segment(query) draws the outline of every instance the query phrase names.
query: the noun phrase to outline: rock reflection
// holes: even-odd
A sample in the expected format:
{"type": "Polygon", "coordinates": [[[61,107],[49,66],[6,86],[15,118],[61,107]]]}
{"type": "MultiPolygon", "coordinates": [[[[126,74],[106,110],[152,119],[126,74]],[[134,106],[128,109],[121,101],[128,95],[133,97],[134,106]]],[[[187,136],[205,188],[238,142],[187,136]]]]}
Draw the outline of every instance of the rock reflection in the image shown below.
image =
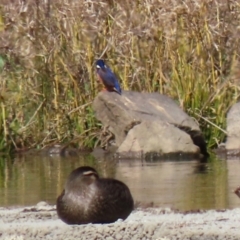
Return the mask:
{"type": "Polygon", "coordinates": [[[213,160],[207,163],[200,163],[202,162],[191,160],[193,161],[162,161],[151,163],[141,163],[126,161],[120,162],[117,173],[117,178],[123,180],[127,183],[131,190],[136,201],[144,203],[143,205],[153,201],[155,206],[176,208],[181,210],[204,209],[210,209],[214,208],[218,209],[232,207],[229,205],[228,196],[233,197],[229,191],[227,184],[228,178],[226,161],[217,160],[213,160]]]}

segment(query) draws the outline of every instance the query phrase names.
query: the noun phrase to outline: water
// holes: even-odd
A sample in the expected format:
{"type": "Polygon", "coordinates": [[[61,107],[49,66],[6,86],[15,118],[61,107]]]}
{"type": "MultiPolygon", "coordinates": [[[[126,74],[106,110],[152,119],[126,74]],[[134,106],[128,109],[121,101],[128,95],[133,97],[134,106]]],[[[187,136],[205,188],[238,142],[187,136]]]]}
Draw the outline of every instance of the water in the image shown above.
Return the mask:
{"type": "Polygon", "coordinates": [[[214,157],[206,163],[202,163],[196,160],[186,161],[160,161],[150,162],[135,160],[111,160],[100,157],[98,159],[88,155],[73,158],[47,157],[30,155],[11,159],[0,158],[0,206],[23,206],[36,204],[40,201],[46,201],[51,204],[55,204],[56,198],[62,191],[66,178],[73,169],[83,165],[89,165],[95,167],[99,172],[101,176],[108,177],[113,177],[123,181],[128,185],[133,195],[135,201],[147,206],[152,205],[162,207],[169,207],[181,210],[216,209],[234,208],[240,206],[240,199],[232,192],[240,183],[240,160],[221,160],[214,157]]]}

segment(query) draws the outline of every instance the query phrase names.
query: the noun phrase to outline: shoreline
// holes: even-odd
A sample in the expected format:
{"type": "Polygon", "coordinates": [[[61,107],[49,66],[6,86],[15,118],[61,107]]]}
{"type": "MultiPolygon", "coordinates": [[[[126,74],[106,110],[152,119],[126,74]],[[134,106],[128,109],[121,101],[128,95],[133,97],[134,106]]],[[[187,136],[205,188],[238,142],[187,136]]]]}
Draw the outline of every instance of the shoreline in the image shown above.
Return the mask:
{"type": "Polygon", "coordinates": [[[119,220],[116,223],[106,224],[67,225],[58,218],[55,205],[49,205],[43,201],[34,206],[24,207],[18,207],[0,208],[0,239],[10,240],[37,239],[98,239],[146,239],[164,240],[181,239],[240,239],[239,225],[240,219],[240,208],[225,210],[211,210],[195,212],[189,212],[183,213],[166,208],[157,208],[135,209],[125,221],[119,220]]]}

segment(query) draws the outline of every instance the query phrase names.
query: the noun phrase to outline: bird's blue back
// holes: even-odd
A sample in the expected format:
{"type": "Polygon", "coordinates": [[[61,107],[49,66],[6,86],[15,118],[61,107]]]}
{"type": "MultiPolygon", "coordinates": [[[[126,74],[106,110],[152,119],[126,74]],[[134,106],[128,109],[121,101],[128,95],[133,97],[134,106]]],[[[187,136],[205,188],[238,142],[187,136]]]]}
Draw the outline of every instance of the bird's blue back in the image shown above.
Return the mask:
{"type": "Polygon", "coordinates": [[[111,70],[110,68],[105,65],[104,61],[100,59],[101,60],[97,60],[96,64],[97,68],[97,73],[103,82],[103,83],[106,87],[107,88],[112,88],[118,92],[120,94],[121,94],[121,90],[120,85],[116,76],[111,70]]]}

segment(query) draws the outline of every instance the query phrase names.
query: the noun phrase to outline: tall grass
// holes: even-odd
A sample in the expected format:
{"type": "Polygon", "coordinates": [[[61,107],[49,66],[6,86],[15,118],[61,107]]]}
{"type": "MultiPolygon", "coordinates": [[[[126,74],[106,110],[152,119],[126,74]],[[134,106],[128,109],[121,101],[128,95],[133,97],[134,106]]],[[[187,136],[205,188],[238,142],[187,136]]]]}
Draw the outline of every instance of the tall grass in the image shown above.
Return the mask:
{"type": "Polygon", "coordinates": [[[168,95],[178,101],[181,107],[199,122],[210,148],[224,139],[225,117],[229,108],[239,97],[238,67],[240,30],[239,25],[239,1],[177,0],[165,1],[159,0],[123,1],[79,1],[71,0],[41,1],[37,0],[13,1],[2,0],[0,11],[0,89],[0,150],[7,151],[31,147],[41,148],[47,145],[59,142],[71,142],[80,147],[93,147],[101,130],[101,124],[95,120],[91,105],[100,88],[95,77],[94,61],[98,58],[104,58],[114,71],[120,76],[122,87],[126,90],[157,92],[168,95]]]}

